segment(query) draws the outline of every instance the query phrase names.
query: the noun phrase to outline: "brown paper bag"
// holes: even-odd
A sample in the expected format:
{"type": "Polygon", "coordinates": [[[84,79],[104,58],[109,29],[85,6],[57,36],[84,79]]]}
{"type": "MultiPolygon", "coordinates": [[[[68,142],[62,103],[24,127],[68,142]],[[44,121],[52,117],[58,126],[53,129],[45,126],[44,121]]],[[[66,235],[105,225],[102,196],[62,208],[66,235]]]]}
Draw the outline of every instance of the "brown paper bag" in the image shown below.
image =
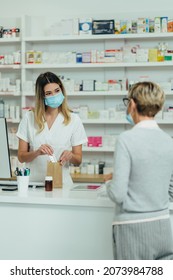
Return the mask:
{"type": "Polygon", "coordinates": [[[54,162],[56,163],[49,161],[47,163],[47,176],[52,176],[53,178],[53,188],[62,188],[62,164],[61,166],[60,162],[54,162]]]}

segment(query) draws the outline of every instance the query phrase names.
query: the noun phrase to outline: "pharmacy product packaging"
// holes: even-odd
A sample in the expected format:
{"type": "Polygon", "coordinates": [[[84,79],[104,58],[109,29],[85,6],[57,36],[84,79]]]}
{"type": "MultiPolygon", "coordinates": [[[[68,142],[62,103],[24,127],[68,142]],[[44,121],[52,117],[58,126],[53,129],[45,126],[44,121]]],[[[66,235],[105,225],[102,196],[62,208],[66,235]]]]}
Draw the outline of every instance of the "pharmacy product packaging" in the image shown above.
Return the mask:
{"type": "Polygon", "coordinates": [[[53,178],[53,188],[62,188],[63,183],[62,182],[62,164],[61,166],[60,162],[54,162],[48,161],[47,164],[47,172],[46,176],[52,176],[53,178]]]}

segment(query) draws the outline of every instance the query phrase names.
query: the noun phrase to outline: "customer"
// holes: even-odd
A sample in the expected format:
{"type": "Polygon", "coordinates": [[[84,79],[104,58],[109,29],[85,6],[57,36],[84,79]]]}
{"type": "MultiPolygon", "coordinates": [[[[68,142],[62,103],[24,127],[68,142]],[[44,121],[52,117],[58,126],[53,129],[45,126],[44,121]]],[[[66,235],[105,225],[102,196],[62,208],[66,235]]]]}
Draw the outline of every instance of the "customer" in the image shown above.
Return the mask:
{"type": "MultiPolygon", "coordinates": [[[[173,139],[162,130],[161,130],[154,119],[155,115],[160,111],[164,103],[164,92],[158,85],[152,82],[141,82],[134,85],[129,92],[128,98],[122,99],[127,107],[127,118],[130,123],[135,125],[132,129],[124,132],[120,135],[116,146],[113,177],[112,180],[107,181],[107,191],[110,198],[115,204],[115,215],[113,223],[113,251],[115,259],[159,259],[173,259],[173,241],[169,216],[169,199],[168,192],[171,175],[173,168],[173,139]]],[[[106,180],[111,179],[111,176],[107,176],[106,180]]]]}
{"type": "Polygon", "coordinates": [[[61,80],[60,80],[58,76],[51,72],[47,72],[39,75],[36,81],[35,90],[35,96],[36,100],[35,109],[27,112],[24,116],[19,126],[17,134],[19,141],[18,158],[20,162],[25,162],[29,163],[31,172],[31,181],[44,181],[45,179],[48,157],[49,156],[54,154],[57,160],[59,160],[63,166],[63,185],[72,186],[72,180],[70,176],[68,165],[67,163],[71,163],[76,165],[80,165],[82,158],[82,144],[88,141],[84,128],[80,119],[77,115],[70,110],[67,104],[67,98],[65,90],[61,80]]]}

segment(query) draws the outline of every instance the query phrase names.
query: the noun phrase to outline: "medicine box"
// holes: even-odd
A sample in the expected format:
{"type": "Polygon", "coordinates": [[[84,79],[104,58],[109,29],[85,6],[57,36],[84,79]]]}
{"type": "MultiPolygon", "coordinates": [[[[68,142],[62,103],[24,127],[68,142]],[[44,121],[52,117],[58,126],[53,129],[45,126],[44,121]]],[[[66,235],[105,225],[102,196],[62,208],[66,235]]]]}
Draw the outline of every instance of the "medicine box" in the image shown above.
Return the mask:
{"type": "Polygon", "coordinates": [[[88,35],[92,34],[92,18],[83,18],[79,19],[79,35],[88,35]]]}
{"type": "Polygon", "coordinates": [[[93,20],[92,27],[92,34],[96,35],[103,34],[114,34],[114,20],[112,19],[110,20],[93,20]]]}
{"type": "Polygon", "coordinates": [[[114,25],[115,34],[120,34],[120,20],[115,20],[114,23],[115,27],[114,25]]]}
{"type": "Polygon", "coordinates": [[[91,63],[91,52],[82,52],[82,63],[91,63]]]}
{"type": "Polygon", "coordinates": [[[127,20],[120,20],[120,33],[122,34],[126,34],[127,32],[127,20]]]}
{"type": "Polygon", "coordinates": [[[168,21],[167,28],[168,33],[169,32],[173,32],[173,19],[169,19],[168,21]]]}
{"type": "Polygon", "coordinates": [[[102,136],[89,136],[88,139],[88,147],[102,147],[102,136]]]}
{"type": "Polygon", "coordinates": [[[83,91],[94,91],[94,84],[95,86],[94,80],[83,80],[83,91]]]}
{"type": "Polygon", "coordinates": [[[159,49],[149,49],[148,54],[148,61],[151,62],[157,62],[158,50],[159,49]]]}
{"type": "Polygon", "coordinates": [[[161,20],[160,19],[162,18],[158,17],[155,17],[154,22],[154,29],[155,33],[160,33],[161,31],[161,20]]]}
{"type": "Polygon", "coordinates": [[[154,32],[154,27],[155,23],[154,19],[149,19],[149,32],[152,33],[154,32]]]}
{"type": "Polygon", "coordinates": [[[169,17],[161,17],[161,32],[167,32],[168,18],[169,17]]]}
{"type": "Polygon", "coordinates": [[[141,34],[142,33],[149,33],[149,25],[138,25],[137,29],[137,33],[141,34]]]}
{"type": "Polygon", "coordinates": [[[132,20],[132,29],[131,33],[137,33],[137,20],[132,20]]]}

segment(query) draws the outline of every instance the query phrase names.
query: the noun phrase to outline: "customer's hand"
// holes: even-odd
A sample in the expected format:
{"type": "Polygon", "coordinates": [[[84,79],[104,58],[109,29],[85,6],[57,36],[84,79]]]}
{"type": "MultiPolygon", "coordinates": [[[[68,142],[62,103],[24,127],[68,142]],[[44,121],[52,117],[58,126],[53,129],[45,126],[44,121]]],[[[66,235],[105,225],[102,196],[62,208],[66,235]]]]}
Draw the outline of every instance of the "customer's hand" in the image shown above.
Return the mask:
{"type": "Polygon", "coordinates": [[[102,177],[104,177],[104,182],[111,180],[112,180],[112,173],[108,174],[106,174],[102,177]]]}
{"type": "Polygon", "coordinates": [[[59,160],[61,165],[64,165],[65,163],[70,161],[71,160],[73,155],[71,151],[66,150],[64,151],[63,152],[60,157],[59,160]]]}
{"type": "Polygon", "coordinates": [[[39,148],[38,151],[39,155],[52,155],[54,151],[52,147],[50,145],[46,144],[42,144],[39,148]]]}

